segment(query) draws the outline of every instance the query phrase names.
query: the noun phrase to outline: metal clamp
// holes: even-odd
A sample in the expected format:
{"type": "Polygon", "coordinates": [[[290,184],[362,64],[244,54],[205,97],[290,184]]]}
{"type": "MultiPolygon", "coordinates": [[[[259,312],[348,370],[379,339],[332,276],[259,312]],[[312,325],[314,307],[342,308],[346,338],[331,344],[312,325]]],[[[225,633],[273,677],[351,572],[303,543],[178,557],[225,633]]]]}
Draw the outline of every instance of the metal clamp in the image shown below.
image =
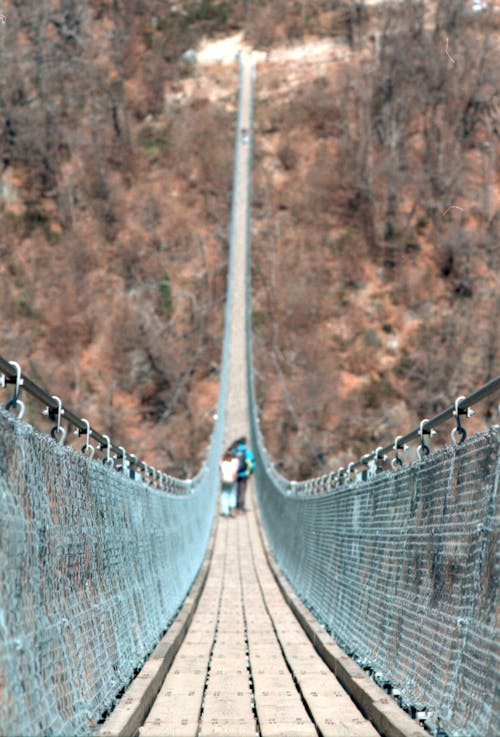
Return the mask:
{"type": "Polygon", "coordinates": [[[391,466],[395,471],[397,466],[401,467],[403,465],[403,461],[399,455],[398,450],[406,451],[410,447],[406,444],[400,444],[403,436],[397,435],[394,441],[393,448],[395,455],[394,459],[391,460],[391,466]]]}
{"type": "Polygon", "coordinates": [[[464,415],[471,418],[476,412],[471,408],[464,409],[460,408],[459,403],[467,397],[463,396],[459,396],[455,401],[455,405],[453,413],[456,419],[456,427],[450,432],[451,439],[454,445],[458,445],[463,443],[467,436],[466,428],[461,424],[460,415],[464,415]],[[456,439],[456,434],[460,434],[460,439],[456,439]]]}
{"type": "Polygon", "coordinates": [[[126,475],[127,474],[128,466],[127,456],[125,448],[123,446],[119,446],[119,450],[121,455],[122,460],[122,464],[121,468],[122,474],[126,475]]]}
{"type": "Polygon", "coordinates": [[[106,447],[106,457],[103,461],[104,465],[110,467],[114,467],[114,461],[111,455],[111,449],[110,438],[106,435],[101,436],[106,440],[106,446],[100,444],[99,449],[102,450],[106,447]]]}
{"type": "Polygon", "coordinates": [[[51,429],[50,433],[52,438],[62,445],[66,437],[66,431],[61,424],[61,419],[64,412],[61,399],[57,395],[52,395],[52,399],[57,403],[57,411],[50,407],[47,407],[43,414],[51,418],[52,419],[56,417],[57,424],[51,429]]]}
{"type": "MultiPolygon", "coordinates": [[[[22,373],[20,365],[14,361],[9,361],[9,364],[16,368],[15,390],[12,399],[6,403],[5,408],[6,410],[17,409],[18,411],[17,419],[21,420],[23,418],[25,410],[25,405],[19,398],[21,387],[23,383],[22,373]]],[[[4,386],[8,379],[2,374],[3,379],[0,385],[4,386]]]]}
{"type": "Polygon", "coordinates": [[[425,428],[425,424],[430,420],[425,419],[421,421],[419,430],[420,442],[420,446],[417,447],[417,455],[420,460],[422,454],[429,455],[430,451],[429,446],[425,443],[424,439],[424,435],[429,435],[430,438],[437,433],[433,428],[429,429],[425,428]]]}
{"type": "Polygon", "coordinates": [[[378,473],[382,472],[384,470],[382,464],[387,460],[387,456],[382,453],[383,448],[380,445],[374,452],[375,471],[378,473]]]}
{"type": "MultiPolygon", "coordinates": [[[[85,443],[82,447],[81,450],[85,455],[91,459],[93,458],[95,452],[95,448],[90,444],[90,437],[92,433],[89,422],[86,418],[82,418],[82,422],[86,425],[86,439],[85,443]]],[[[75,432],[79,435],[81,435],[82,431],[79,429],[75,432]]]]}
{"type": "Polygon", "coordinates": [[[356,481],[365,481],[370,478],[374,477],[376,470],[376,464],[375,464],[372,451],[361,456],[360,461],[364,468],[360,469],[357,473],[356,477],[356,481]]]}

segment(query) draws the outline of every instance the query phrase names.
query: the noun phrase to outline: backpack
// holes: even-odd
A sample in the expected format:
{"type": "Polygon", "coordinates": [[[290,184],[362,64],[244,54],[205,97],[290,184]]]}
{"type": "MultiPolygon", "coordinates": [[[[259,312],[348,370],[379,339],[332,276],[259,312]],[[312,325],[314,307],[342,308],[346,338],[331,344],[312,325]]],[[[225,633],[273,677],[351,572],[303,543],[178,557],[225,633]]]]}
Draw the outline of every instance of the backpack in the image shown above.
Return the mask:
{"type": "Polygon", "coordinates": [[[247,475],[248,472],[246,458],[246,450],[243,448],[236,450],[235,455],[239,462],[238,471],[238,475],[247,475]]]}
{"type": "Polygon", "coordinates": [[[255,460],[252,452],[248,449],[247,448],[246,459],[247,471],[249,476],[254,473],[255,465],[255,460]]]}
{"type": "Polygon", "coordinates": [[[255,465],[254,457],[252,453],[248,448],[244,447],[238,447],[235,452],[235,457],[237,457],[239,461],[238,476],[243,477],[247,477],[251,475],[254,471],[255,465]]]}

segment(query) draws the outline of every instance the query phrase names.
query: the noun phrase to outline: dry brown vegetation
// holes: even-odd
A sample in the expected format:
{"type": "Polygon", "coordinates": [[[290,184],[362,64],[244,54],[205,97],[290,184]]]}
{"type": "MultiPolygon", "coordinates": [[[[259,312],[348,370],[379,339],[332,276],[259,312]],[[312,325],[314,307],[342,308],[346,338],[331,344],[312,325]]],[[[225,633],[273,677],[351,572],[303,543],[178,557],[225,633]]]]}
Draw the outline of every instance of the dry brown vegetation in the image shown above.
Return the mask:
{"type": "MultiPolygon", "coordinates": [[[[0,265],[1,353],[121,445],[174,474],[192,475],[204,454],[217,396],[230,201],[237,78],[236,66],[197,70],[182,55],[201,40],[242,30],[251,44],[270,53],[258,71],[254,205],[254,324],[259,397],[267,442],[274,457],[286,460],[285,473],[297,477],[309,476],[352,458],[446,405],[454,395],[474,389],[498,370],[497,142],[496,15],[464,16],[466,2],[441,0],[425,18],[419,4],[403,2],[401,13],[345,2],[270,0],[160,2],[156,0],[28,0],[3,4],[8,22],[0,27],[1,198],[0,265]],[[280,64],[277,45],[311,38],[336,40],[339,59],[321,64],[280,64]],[[210,87],[216,77],[220,94],[210,98],[210,87]]],[[[40,406],[29,402],[29,420],[40,425],[40,406]]]]}
{"type": "MultiPolygon", "coordinates": [[[[294,80],[275,58],[261,65],[258,76],[254,213],[254,322],[259,401],[266,443],[285,475],[301,479],[329,471],[407,431],[498,374],[500,302],[498,296],[500,258],[498,244],[498,61],[499,19],[491,13],[471,16],[464,1],[438,3],[431,13],[411,1],[363,13],[353,27],[353,39],[344,57],[294,80]]],[[[472,428],[486,427],[497,416],[495,400],[483,404],[472,428]]],[[[441,442],[449,440],[448,430],[442,430],[441,442]]]]}
{"type": "MultiPolygon", "coordinates": [[[[26,374],[91,421],[96,428],[152,464],[184,476],[198,469],[212,426],[212,414],[216,403],[232,173],[232,144],[237,85],[237,69],[226,70],[228,95],[216,105],[207,99],[200,88],[190,99],[182,95],[182,81],[194,72],[182,59],[182,53],[207,33],[216,32],[228,19],[209,3],[187,3],[178,14],[161,2],[54,2],[35,0],[5,7],[7,22],[2,29],[1,63],[2,171],[0,294],[2,316],[1,354],[20,363],[26,374]]],[[[28,418],[38,426],[41,407],[30,401],[28,418]]]]}

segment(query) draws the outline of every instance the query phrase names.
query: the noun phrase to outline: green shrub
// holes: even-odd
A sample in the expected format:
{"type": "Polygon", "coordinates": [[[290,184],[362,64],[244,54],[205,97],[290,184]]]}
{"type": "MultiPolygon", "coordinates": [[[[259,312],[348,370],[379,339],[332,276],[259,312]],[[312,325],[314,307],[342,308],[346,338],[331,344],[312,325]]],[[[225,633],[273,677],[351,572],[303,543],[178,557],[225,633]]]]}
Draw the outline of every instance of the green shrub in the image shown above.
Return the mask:
{"type": "Polygon", "coordinates": [[[205,22],[210,26],[211,30],[222,30],[226,28],[229,14],[227,2],[215,2],[212,0],[203,0],[192,3],[188,9],[186,20],[187,23],[205,22]]]}
{"type": "Polygon", "coordinates": [[[268,315],[262,311],[258,310],[252,310],[251,320],[252,326],[252,330],[257,330],[261,327],[265,325],[268,319],[268,315]]]}
{"type": "Polygon", "coordinates": [[[159,285],[160,299],[160,306],[163,313],[167,320],[170,318],[172,311],[172,296],[171,292],[170,279],[169,275],[165,273],[162,278],[159,285]]]}
{"type": "Polygon", "coordinates": [[[379,409],[383,406],[385,401],[393,395],[393,391],[390,383],[387,377],[381,376],[379,379],[371,378],[368,384],[362,389],[361,396],[361,404],[364,409],[379,409]]]}
{"type": "Polygon", "coordinates": [[[140,131],[138,137],[138,142],[144,151],[147,157],[151,159],[155,158],[168,147],[170,141],[169,134],[169,127],[164,125],[152,124],[144,126],[140,131]]]}

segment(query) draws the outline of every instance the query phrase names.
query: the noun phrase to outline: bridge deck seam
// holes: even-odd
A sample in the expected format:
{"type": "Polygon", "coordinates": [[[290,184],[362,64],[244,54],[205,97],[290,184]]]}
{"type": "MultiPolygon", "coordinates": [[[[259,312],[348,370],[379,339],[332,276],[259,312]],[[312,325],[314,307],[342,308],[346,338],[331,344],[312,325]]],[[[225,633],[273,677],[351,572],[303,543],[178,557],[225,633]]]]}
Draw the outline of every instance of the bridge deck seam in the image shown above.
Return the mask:
{"type": "Polygon", "coordinates": [[[139,728],[147,716],[190,627],[206,585],[215,549],[216,530],[214,526],[209,542],[206,555],[198,574],[174,621],[145,663],[143,667],[98,731],[98,737],[129,737],[137,734],[139,728]]]}
{"type": "MultiPolygon", "coordinates": [[[[426,730],[406,713],[382,688],[378,686],[362,668],[339,647],[294,592],[275,561],[265,535],[257,505],[256,508],[256,522],[262,547],[270,572],[280,591],[286,604],[319,656],[338,681],[340,687],[352,700],[356,707],[376,729],[378,733],[386,737],[428,737],[426,730]]],[[[331,737],[338,737],[336,733],[331,737]]]]}

